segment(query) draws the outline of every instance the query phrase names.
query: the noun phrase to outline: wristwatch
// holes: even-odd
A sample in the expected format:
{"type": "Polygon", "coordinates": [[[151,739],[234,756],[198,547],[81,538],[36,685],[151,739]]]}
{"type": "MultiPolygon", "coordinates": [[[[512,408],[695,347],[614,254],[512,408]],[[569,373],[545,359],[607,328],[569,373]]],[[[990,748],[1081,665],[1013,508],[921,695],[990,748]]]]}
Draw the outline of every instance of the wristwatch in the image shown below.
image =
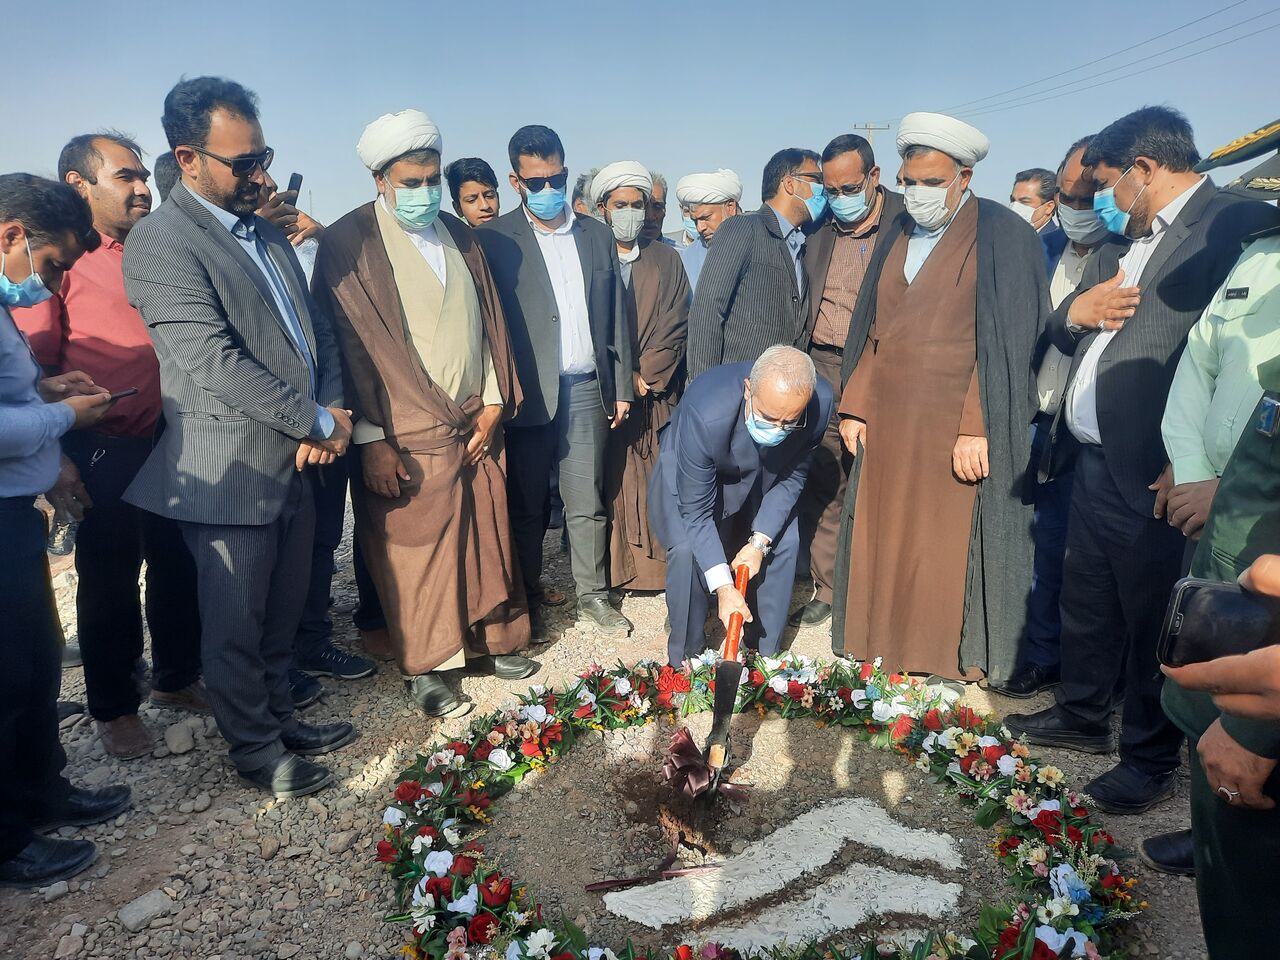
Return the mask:
{"type": "Polygon", "coordinates": [[[770,540],[762,534],[754,531],[749,539],[749,544],[759,550],[765,556],[769,555],[772,545],[770,540]]]}

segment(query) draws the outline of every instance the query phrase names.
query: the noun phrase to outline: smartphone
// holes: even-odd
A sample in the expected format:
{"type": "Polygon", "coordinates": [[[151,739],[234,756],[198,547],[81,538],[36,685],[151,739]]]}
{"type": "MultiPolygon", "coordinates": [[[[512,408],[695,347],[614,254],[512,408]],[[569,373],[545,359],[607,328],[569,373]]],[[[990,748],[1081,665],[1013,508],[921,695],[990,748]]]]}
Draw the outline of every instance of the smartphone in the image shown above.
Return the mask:
{"type": "Polygon", "coordinates": [[[296,206],[300,199],[300,192],[303,181],[303,177],[300,173],[294,172],[291,176],[287,187],[287,191],[291,191],[295,193],[295,198],[292,203],[296,206]]]}
{"type": "Polygon", "coordinates": [[[1162,664],[1175,667],[1246,653],[1267,646],[1280,644],[1280,599],[1246,591],[1237,584],[1188,577],[1180,580],[1174,587],[1157,647],[1157,657],[1162,664]]]}
{"type": "Polygon", "coordinates": [[[128,389],[112,393],[109,398],[109,402],[114,402],[118,400],[138,394],[139,390],[138,388],[130,388],[128,389]]]}

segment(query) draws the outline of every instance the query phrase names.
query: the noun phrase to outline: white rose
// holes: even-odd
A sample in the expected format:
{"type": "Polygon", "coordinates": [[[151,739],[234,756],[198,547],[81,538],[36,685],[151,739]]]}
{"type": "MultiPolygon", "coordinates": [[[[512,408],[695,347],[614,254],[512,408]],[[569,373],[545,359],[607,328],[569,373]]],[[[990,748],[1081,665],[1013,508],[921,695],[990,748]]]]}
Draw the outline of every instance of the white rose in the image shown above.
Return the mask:
{"type": "Polygon", "coordinates": [[[504,772],[511,769],[514,765],[514,761],[506,750],[502,748],[496,748],[489,753],[488,762],[496,769],[504,772]]]}
{"type": "Polygon", "coordinates": [[[788,682],[786,678],[781,676],[775,676],[769,682],[770,689],[777,694],[782,695],[786,695],[788,688],[788,682]]]}
{"type": "Polygon", "coordinates": [[[614,689],[620,697],[625,697],[631,693],[632,689],[632,685],[629,679],[625,677],[620,677],[615,680],[614,689]]]}
{"type": "Polygon", "coordinates": [[[424,860],[424,870],[428,873],[432,873],[439,877],[445,876],[452,866],[454,859],[453,853],[447,850],[429,852],[424,860]]]}
{"type": "Polygon", "coordinates": [[[478,909],[479,895],[478,885],[472,883],[465,895],[446,904],[446,908],[451,911],[469,916],[474,916],[478,909]]]}
{"type": "Polygon", "coordinates": [[[895,712],[891,704],[883,700],[879,700],[874,703],[872,709],[872,718],[878,723],[885,723],[891,720],[895,716],[895,712]]]}
{"type": "Polygon", "coordinates": [[[1012,776],[1016,770],[1018,763],[1018,759],[1011,754],[1004,754],[997,760],[997,766],[999,773],[1003,776],[1012,776]]]}
{"type": "Polygon", "coordinates": [[[395,827],[402,825],[405,820],[405,813],[396,807],[388,807],[384,813],[383,824],[395,827]]]}
{"type": "Polygon", "coordinates": [[[530,720],[540,725],[546,722],[548,715],[545,707],[537,704],[522,706],[520,713],[521,717],[526,720],[530,720]]]}

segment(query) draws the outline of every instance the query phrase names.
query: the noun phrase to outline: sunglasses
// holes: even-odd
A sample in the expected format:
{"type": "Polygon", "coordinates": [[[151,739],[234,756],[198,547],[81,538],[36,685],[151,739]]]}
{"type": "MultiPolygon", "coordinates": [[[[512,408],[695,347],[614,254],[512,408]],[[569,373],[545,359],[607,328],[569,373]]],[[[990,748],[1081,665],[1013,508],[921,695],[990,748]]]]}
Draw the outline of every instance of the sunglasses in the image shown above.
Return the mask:
{"type": "Polygon", "coordinates": [[[540,193],[549,185],[556,190],[565,190],[569,174],[566,168],[559,173],[548,177],[532,177],[526,178],[517,174],[517,178],[533,193],[540,193]]]}
{"type": "Polygon", "coordinates": [[[268,146],[262,154],[242,156],[228,158],[192,145],[186,145],[192,150],[202,155],[216,160],[228,166],[234,177],[243,178],[252,174],[254,170],[260,168],[264,173],[269,168],[274,158],[274,150],[268,146]]]}

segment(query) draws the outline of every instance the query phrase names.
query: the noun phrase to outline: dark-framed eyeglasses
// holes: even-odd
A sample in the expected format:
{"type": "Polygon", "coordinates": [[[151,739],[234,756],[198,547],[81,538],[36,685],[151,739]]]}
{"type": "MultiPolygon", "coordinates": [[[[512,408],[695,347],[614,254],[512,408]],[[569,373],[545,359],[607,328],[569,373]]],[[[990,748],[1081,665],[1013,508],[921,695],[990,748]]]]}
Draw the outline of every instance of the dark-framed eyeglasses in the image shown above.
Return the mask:
{"type": "Polygon", "coordinates": [[[811,183],[821,186],[822,182],[822,175],[820,171],[805,171],[795,173],[791,175],[794,178],[802,178],[811,183]]]}
{"type": "Polygon", "coordinates": [[[274,158],[274,150],[268,146],[261,154],[249,155],[243,155],[229,158],[193,145],[186,145],[190,149],[204,156],[217,160],[229,167],[232,174],[239,179],[249,176],[258,168],[265,172],[270,166],[274,158]]]}
{"type": "Polygon", "coordinates": [[[540,193],[549,185],[556,190],[562,190],[566,187],[569,174],[567,168],[558,173],[548,177],[524,177],[517,174],[517,179],[527,187],[532,193],[540,193]]]}
{"type": "Polygon", "coordinates": [[[835,188],[824,188],[824,193],[830,200],[840,195],[851,197],[863,193],[868,182],[865,178],[861,183],[856,185],[850,184],[845,184],[835,188]]]}
{"type": "Polygon", "coordinates": [[[750,413],[752,417],[769,425],[776,427],[789,434],[805,426],[807,422],[807,408],[796,420],[777,420],[759,413],[754,406],[754,397],[748,401],[750,408],[750,413]]]}

